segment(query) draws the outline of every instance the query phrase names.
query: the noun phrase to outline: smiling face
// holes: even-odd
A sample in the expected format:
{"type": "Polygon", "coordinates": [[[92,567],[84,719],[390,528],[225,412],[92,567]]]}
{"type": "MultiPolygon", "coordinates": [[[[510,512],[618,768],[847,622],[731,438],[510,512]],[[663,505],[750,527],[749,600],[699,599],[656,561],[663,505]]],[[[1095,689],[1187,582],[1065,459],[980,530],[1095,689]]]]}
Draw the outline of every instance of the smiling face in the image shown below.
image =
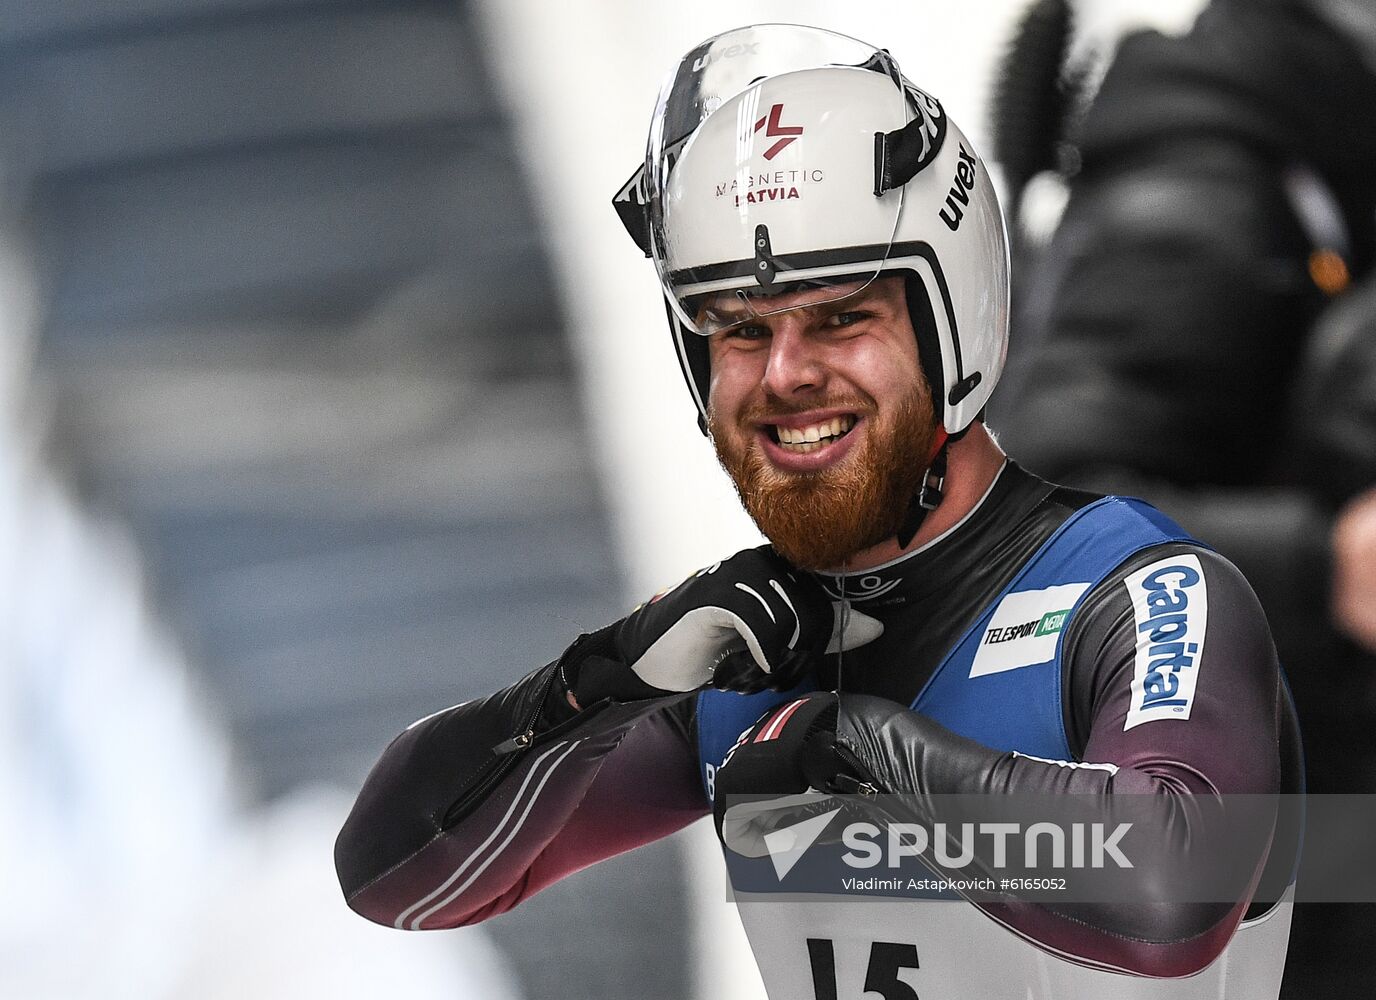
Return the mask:
{"type": "Polygon", "coordinates": [[[936,437],[931,395],[920,364],[901,277],[879,279],[838,300],[834,289],[786,293],[770,300],[771,316],[753,318],[743,308],[740,322],[710,337],[709,427],[720,462],[732,478],[748,512],[779,551],[794,565],[813,570],[839,569],[851,557],[896,533],[922,480],[936,437]]]}

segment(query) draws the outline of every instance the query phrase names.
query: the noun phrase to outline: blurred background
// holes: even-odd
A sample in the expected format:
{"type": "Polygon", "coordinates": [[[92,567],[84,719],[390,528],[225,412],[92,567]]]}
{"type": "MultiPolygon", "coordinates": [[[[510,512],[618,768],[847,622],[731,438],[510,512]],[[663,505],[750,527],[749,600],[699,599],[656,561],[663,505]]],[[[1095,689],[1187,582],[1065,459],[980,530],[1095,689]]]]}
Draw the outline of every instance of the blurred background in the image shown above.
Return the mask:
{"type": "MultiPolygon", "coordinates": [[[[417,717],[504,685],[686,572],[757,540],[699,432],[670,347],[654,273],[623,232],[609,201],[638,163],[660,78],[701,38],[750,21],[793,20],[837,29],[891,49],[909,78],[940,98],[988,159],[1018,159],[999,173],[1022,261],[1041,270],[1078,164],[1059,108],[1047,162],[1017,157],[1016,124],[1039,121],[996,86],[1020,18],[1074,7],[1075,25],[1055,54],[1055,94],[1086,107],[1124,35],[1149,26],[1175,37],[1189,30],[1204,0],[1086,0],[1060,5],[1021,0],[665,3],[411,0],[0,0],[0,587],[7,626],[0,647],[0,880],[10,904],[0,916],[0,994],[13,998],[370,997],[748,998],[762,995],[726,897],[710,831],[700,827],[574,877],[483,927],[414,936],[375,928],[346,910],[332,875],[332,840],[369,766],[392,736],[417,717]]],[[[1047,317],[1032,314],[1025,348],[1015,324],[1012,384],[1032,370],[1047,317]]],[[[1051,277],[1017,285],[1034,304],[1057,288],[1051,277]]]]}

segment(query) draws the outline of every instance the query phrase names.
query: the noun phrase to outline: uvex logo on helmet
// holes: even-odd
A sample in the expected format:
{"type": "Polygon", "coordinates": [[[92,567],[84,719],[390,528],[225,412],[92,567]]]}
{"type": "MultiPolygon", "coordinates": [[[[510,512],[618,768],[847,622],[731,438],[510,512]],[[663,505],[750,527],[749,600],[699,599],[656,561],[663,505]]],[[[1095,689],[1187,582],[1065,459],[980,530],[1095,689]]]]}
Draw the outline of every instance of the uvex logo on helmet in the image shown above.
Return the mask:
{"type": "Polygon", "coordinates": [[[783,109],[783,104],[774,104],[768,115],[759,119],[755,124],[753,131],[758,133],[763,127],[767,138],[782,137],[764,153],[764,159],[771,160],[805,131],[802,126],[783,126],[780,122],[783,109]]]}

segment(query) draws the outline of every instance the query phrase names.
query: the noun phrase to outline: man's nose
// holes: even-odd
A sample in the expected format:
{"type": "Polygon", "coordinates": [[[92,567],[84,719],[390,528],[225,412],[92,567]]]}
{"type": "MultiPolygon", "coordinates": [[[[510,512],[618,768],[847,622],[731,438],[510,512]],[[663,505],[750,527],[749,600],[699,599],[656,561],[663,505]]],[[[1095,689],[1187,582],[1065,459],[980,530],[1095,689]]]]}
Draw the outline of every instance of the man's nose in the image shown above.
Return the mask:
{"type": "Polygon", "coordinates": [[[780,398],[794,397],[816,391],[823,387],[826,377],[826,370],[815,340],[809,337],[797,322],[786,318],[777,322],[772,332],[768,359],[761,384],[768,394],[780,398]]]}

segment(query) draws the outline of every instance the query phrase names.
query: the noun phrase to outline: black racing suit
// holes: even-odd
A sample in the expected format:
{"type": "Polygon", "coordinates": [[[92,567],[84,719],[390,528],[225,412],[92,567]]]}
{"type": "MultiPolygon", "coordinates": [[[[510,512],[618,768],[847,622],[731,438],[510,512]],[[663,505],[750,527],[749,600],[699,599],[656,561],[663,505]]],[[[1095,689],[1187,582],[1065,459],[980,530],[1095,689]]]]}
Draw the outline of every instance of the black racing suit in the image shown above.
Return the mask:
{"type": "MultiPolygon", "coordinates": [[[[681,828],[711,810],[699,774],[692,695],[565,710],[558,662],[501,691],[420,720],[395,739],[375,766],[336,844],[337,869],[351,908],[379,923],[414,929],[466,925],[500,914],[562,876],[681,828]]],[[[1172,543],[1138,553],[1092,590],[1065,628],[1063,661],[1063,721],[1077,759],[1116,764],[1117,770],[1071,768],[978,746],[912,711],[899,721],[931,766],[913,768],[926,793],[993,791],[1155,795],[1295,792],[1301,787],[1298,731],[1263,615],[1246,581],[1226,560],[1196,544],[1172,543]],[[1123,579],[1136,569],[1180,549],[1197,555],[1208,591],[1207,643],[1189,722],[1124,727],[1136,647],[1136,623],[1123,579]]],[[[844,581],[854,606],[885,624],[882,637],[845,655],[842,688],[908,705],[952,644],[1051,534],[1094,496],[1053,486],[1009,463],[976,509],[957,527],[907,557],[844,581]]],[[[1131,971],[1154,975],[1164,953],[1205,966],[1227,942],[1198,932],[1198,915],[1182,905],[1131,952],[1131,971]]],[[[1084,926],[1070,957],[1094,963],[1101,943],[1112,938],[1120,958],[1123,944],[1110,905],[1096,927],[1084,926]]],[[[1293,845],[1277,845],[1264,885],[1283,886],[1293,858],[1293,845]]],[[[1064,926],[1046,925],[1065,953],[1064,926]]],[[[1138,927],[1130,900],[1117,915],[1138,927]]],[[[822,580],[834,592],[843,582],[835,577],[822,580]]],[[[1036,939],[1036,921],[1019,929],[1036,939]]],[[[576,642],[562,662],[579,655],[576,642]]]]}

